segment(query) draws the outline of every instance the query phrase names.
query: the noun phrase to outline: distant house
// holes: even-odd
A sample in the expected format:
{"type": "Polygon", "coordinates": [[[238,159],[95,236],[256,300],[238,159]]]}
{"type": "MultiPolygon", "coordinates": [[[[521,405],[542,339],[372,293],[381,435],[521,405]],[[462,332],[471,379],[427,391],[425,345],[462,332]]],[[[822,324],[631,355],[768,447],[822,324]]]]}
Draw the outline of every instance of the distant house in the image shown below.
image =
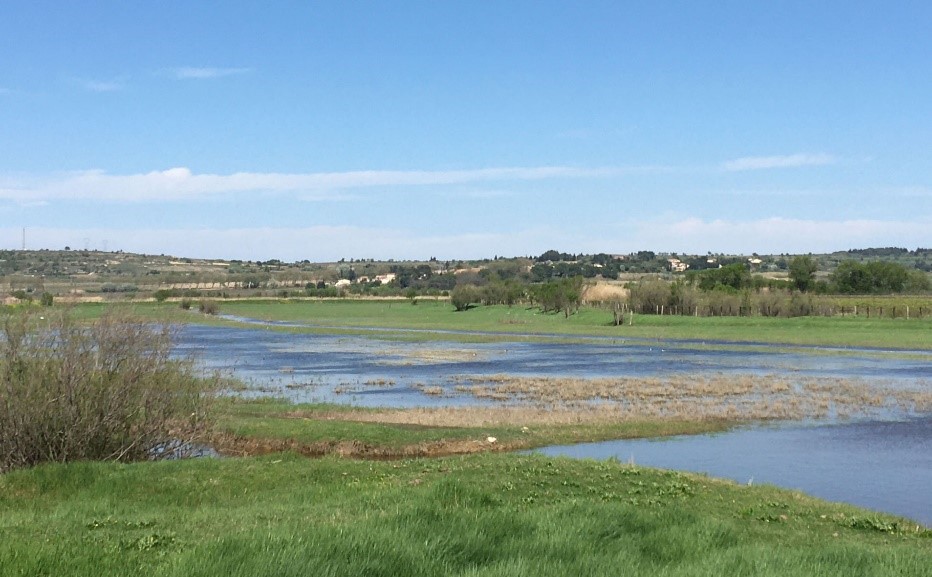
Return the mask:
{"type": "Polygon", "coordinates": [[[374,280],[379,281],[383,285],[389,284],[394,281],[397,275],[394,273],[385,273],[387,274],[377,275],[374,280]]]}
{"type": "Polygon", "coordinates": [[[683,262],[677,258],[669,258],[667,260],[669,265],[672,272],[685,272],[689,267],[688,263],[683,262]]]}
{"type": "Polygon", "coordinates": [[[337,288],[341,288],[350,286],[353,282],[348,279],[340,279],[333,285],[337,288]]]}

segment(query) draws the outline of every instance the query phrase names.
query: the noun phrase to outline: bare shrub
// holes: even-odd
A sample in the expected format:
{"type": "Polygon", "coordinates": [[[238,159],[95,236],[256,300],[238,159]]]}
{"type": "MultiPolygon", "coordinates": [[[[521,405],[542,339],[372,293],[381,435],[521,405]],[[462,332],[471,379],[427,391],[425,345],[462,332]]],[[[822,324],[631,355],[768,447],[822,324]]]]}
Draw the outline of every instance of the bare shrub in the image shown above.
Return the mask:
{"type": "Polygon", "coordinates": [[[659,311],[661,306],[668,306],[671,296],[671,289],[669,283],[659,280],[647,280],[631,285],[629,289],[630,293],[629,301],[631,309],[642,314],[653,314],[659,311]]]}
{"type": "Polygon", "coordinates": [[[219,311],[219,305],[216,301],[208,299],[202,299],[199,303],[198,308],[200,312],[209,315],[216,315],[219,311]]]}
{"type": "Polygon", "coordinates": [[[700,295],[698,289],[694,286],[681,282],[676,282],[671,284],[671,289],[669,304],[674,314],[688,315],[698,310],[698,306],[700,301],[700,295]]]}
{"type": "Polygon", "coordinates": [[[712,290],[707,293],[706,298],[706,306],[711,316],[736,316],[740,313],[741,307],[741,301],[739,295],[723,290],[712,290]]]}
{"type": "Polygon", "coordinates": [[[789,312],[789,307],[788,298],[784,292],[772,291],[764,291],[759,296],[757,300],[759,312],[761,316],[772,317],[788,316],[789,312]]]}
{"type": "Polygon", "coordinates": [[[188,446],[206,434],[212,380],[197,377],[190,362],[171,359],[171,327],[159,326],[118,314],[109,314],[91,324],[75,324],[66,313],[46,322],[26,313],[3,317],[0,365],[0,472],[45,462],[64,462],[78,460],[140,460],[188,446]]]}

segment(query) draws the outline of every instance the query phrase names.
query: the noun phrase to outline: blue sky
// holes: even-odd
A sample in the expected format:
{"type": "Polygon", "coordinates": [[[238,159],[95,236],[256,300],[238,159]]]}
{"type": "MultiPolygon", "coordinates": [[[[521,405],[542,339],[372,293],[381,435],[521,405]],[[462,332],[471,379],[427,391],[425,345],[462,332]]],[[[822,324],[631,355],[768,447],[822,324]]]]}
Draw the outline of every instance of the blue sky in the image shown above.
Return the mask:
{"type": "Polygon", "coordinates": [[[37,1],[0,3],[0,249],[20,248],[25,226],[28,248],[95,248],[197,257],[326,261],[344,258],[473,258],[538,254],[552,248],[567,252],[798,253],[876,246],[932,247],[932,4],[924,2],[627,2],[623,1],[525,2],[55,2],[37,1]]]}

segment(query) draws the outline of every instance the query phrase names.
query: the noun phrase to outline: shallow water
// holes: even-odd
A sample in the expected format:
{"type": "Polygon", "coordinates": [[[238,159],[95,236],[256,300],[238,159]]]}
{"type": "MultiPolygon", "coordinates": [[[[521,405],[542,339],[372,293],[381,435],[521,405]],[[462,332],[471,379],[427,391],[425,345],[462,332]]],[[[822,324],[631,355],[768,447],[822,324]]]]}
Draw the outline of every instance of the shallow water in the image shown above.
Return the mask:
{"type": "Polygon", "coordinates": [[[887,386],[916,386],[932,378],[932,354],[929,360],[886,355],[875,350],[846,350],[844,355],[812,354],[773,347],[709,347],[709,343],[666,341],[645,342],[619,339],[593,343],[506,342],[476,344],[438,341],[415,343],[380,340],[366,337],[311,334],[290,334],[264,329],[187,326],[179,334],[177,350],[181,354],[194,356],[206,369],[217,370],[245,381],[250,387],[244,394],[284,397],[297,402],[336,402],[379,407],[448,406],[489,403],[454,393],[457,377],[497,375],[568,377],[646,377],[667,375],[768,374],[791,374],[803,377],[831,377],[863,379],[887,386]],[[415,385],[441,387],[445,394],[437,396],[424,395],[415,385]],[[367,385],[375,380],[389,384],[375,387],[367,385]]]}
{"type": "Polygon", "coordinates": [[[646,466],[689,471],[735,480],[740,483],[769,484],[802,491],[813,496],[906,516],[932,528],[932,415],[896,422],[868,421],[816,426],[796,426],[744,429],[721,434],[677,437],[667,440],[632,440],[549,447],[538,451],[545,454],[598,459],[613,458],[646,466]]]}
{"type": "MultiPolygon", "coordinates": [[[[728,345],[687,341],[637,341],[626,339],[597,339],[587,343],[519,342],[472,344],[449,342],[408,343],[355,336],[284,333],[265,329],[191,326],[181,329],[177,343],[177,354],[193,356],[207,370],[217,370],[246,382],[248,388],[240,395],[284,397],[296,402],[334,402],[373,407],[455,406],[498,403],[455,393],[457,377],[497,375],[567,377],[651,377],[669,375],[769,374],[858,379],[885,387],[928,388],[932,382],[932,353],[904,356],[867,349],[846,349],[843,354],[826,354],[826,349],[728,345]],[[445,394],[438,396],[425,395],[419,386],[441,387],[445,394]]],[[[768,483],[802,491],[823,498],[905,515],[932,527],[932,416],[927,414],[897,421],[864,421],[806,426],[744,429],[714,436],[683,437],[665,441],[621,441],[543,449],[545,453],[597,458],[633,459],[638,464],[708,473],[742,482],[768,483]]]]}

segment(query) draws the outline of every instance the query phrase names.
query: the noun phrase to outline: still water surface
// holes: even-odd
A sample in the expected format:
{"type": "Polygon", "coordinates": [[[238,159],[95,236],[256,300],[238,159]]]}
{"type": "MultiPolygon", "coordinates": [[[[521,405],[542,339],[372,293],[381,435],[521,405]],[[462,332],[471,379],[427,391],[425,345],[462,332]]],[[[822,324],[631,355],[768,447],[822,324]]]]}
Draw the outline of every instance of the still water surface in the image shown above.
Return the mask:
{"type": "Polygon", "coordinates": [[[250,388],[245,394],[285,397],[296,402],[336,402],[379,407],[446,406],[483,403],[475,399],[452,394],[457,377],[497,375],[567,377],[650,377],[667,375],[772,374],[823,377],[855,378],[887,386],[916,386],[932,379],[932,353],[918,353],[905,357],[874,350],[849,350],[840,355],[818,350],[781,349],[776,347],[710,346],[713,344],[679,341],[649,342],[621,339],[581,343],[531,342],[466,343],[437,341],[413,343],[381,340],[356,336],[290,334],[269,330],[198,326],[186,326],[178,337],[178,353],[195,356],[206,369],[217,370],[245,381],[250,388]],[[428,397],[413,385],[441,386],[449,395],[428,397]],[[385,380],[390,386],[366,387],[365,383],[385,380]],[[355,390],[350,396],[334,390],[355,390]]]}
{"type": "Polygon", "coordinates": [[[540,450],[543,454],[600,459],[615,458],[646,466],[689,471],[735,480],[740,483],[770,484],[800,491],[829,500],[844,502],[909,517],[932,528],[932,417],[927,416],[896,422],[867,421],[816,426],[789,426],[777,428],[754,428],[713,435],[685,436],[664,440],[633,440],[550,447],[540,450]]]}
{"type": "MultiPolygon", "coordinates": [[[[683,341],[596,340],[588,343],[522,342],[472,344],[455,342],[404,343],[354,336],[288,334],[270,330],[193,326],[181,330],[177,348],[179,354],[194,356],[206,370],[220,370],[247,383],[243,396],[281,396],[297,402],[335,402],[374,407],[451,406],[492,403],[453,393],[458,375],[500,375],[565,377],[658,376],[680,374],[731,374],[748,373],[853,378],[884,386],[929,387],[932,380],[932,354],[919,352],[906,356],[874,350],[847,350],[842,354],[826,354],[827,350],[771,347],[719,346],[683,341]],[[430,397],[417,388],[417,384],[442,387],[449,395],[430,397]],[[376,387],[366,385],[373,380],[389,384],[376,387]]],[[[744,483],[768,483],[802,491],[823,498],[904,515],[932,527],[932,415],[898,416],[898,420],[839,422],[817,425],[743,429],[719,435],[684,437],[663,441],[619,441],[543,449],[544,453],[593,458],[614,457],[644,465],[706,473],[744,483]]]]}

